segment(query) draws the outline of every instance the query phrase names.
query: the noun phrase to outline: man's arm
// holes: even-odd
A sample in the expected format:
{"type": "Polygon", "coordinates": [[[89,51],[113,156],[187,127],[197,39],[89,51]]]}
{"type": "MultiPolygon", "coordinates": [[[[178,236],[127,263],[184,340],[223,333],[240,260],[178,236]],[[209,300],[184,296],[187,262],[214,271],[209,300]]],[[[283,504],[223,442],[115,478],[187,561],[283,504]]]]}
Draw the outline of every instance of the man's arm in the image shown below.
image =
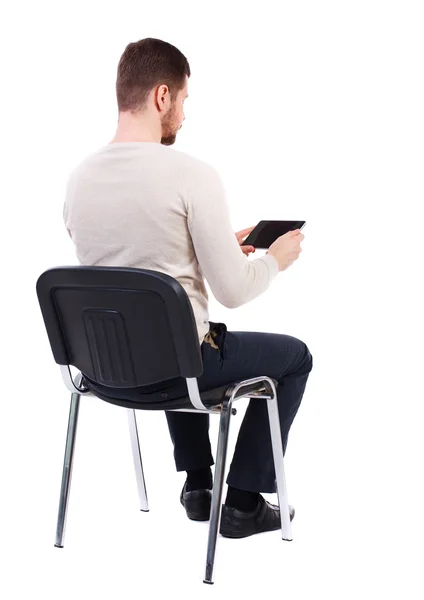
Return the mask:
{"type": "Polygon", "coordinates": [[[67,232],[70,238],[72,239],[72,237],[70,229],[68,227],[68,214],[66,200],[65,201],[63,207],[63,221],[65,225],[67,232]]]}
{"type": "Polygon", "coordinates": [[[266,290],[279,271],[276,259],[268,254],[261,258],[251,261],[244,255],[236,238],[231,225],[228,203],[222,182],[216,170],[207,164],[199,162],[187,171],[185,180],[188,221],[188,225],[197,258],[201,269],[215,297],[220,303],[229,308],[236,308],[256,298],[266,290]]]}

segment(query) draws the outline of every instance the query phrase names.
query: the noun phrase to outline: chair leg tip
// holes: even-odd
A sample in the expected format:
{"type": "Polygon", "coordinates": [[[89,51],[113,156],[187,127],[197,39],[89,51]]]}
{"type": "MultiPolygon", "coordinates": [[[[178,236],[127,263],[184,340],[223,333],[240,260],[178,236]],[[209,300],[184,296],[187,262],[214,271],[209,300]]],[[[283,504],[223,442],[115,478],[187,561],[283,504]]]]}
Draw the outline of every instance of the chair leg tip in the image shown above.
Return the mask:
{"type": "Polygon", "coordinates": [[[65,546],[61,545],[55,544],[53,545],[57,548],[62,548],[65,546]]]}
{"type": "Polygon", "coordinates": [[[203,581],[206,585],[207,584],[213,585],[214,583],[214,582],[206,580],[205,578],[203,581]]]}
{"type": "Polygon", "coordinates": [[[141,512],[150,512],[150,510],[148,509],[140,509],[141,512]]]}

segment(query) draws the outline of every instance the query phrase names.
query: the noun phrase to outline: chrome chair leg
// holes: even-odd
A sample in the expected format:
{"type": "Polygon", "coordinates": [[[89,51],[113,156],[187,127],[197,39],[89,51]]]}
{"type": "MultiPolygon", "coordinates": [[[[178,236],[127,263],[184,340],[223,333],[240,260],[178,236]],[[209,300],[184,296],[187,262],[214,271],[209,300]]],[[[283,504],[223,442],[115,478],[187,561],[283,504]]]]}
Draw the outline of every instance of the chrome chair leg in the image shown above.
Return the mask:
{"type": "Polygon", "coordinates": [[[204,583],[213,584],[213,572],[218,532],[220,524],[222,508],[222,498],[228,443],[230,420],[232,412],[231,405],[233,397],[229,399],[227,397],[222,403],[219,430],[214,481],[211,508],[207,553],[206,568],[204,583]]]}
{"type": "Polygon", "coordinates": [[[67,512],[71,481],[75,440],[78,421],[80,398],[80,394],[76,393],[72,393],[71,400],[65,451],[62,478],[59,507],[56,534],[56,539],[55,546],[63,549],[63,544],[66,524],[67,512]]]}
{"type": "Polygon", "coordinates": [[[283,449],[277,399],[275,387],[272,381],[269,381],[273,391],[273,398],[267,400],[269,421],[274,461],[276,477],[278,498],[280,511],[282,539],[288,541],[292,541],[291,524],[290,518],[284,464],[283,449]]]}
{"type": "Polygon", "coordinates": [[[144,475],[140,450],[136,417],[136,413],[134,409],[127,409],[128,422],[129,426],[132,451],[134,464],[136,475],[137,485],[140,503],[140,510],[145,512],[149,511],[148,501],[144,475]]]}

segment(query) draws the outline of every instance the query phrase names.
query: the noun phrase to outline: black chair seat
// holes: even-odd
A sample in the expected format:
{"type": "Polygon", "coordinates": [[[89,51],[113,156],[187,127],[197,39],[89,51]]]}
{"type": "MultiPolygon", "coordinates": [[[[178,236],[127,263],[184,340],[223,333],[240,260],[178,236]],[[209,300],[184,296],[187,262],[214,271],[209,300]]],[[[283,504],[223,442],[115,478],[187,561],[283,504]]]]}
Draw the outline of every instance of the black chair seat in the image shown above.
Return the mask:
{"type": "MultiPolygon", "coordinates": [[[[145,392],[142,388],[114,388],[100,385],[84,376],[82,383],[89,389],[91,393],[107,402],[127,408],[145,410],[167,410],[187,408],[193,409],[194,408],[188,395],[182,396],[178,394],[178,388],[170,386],[166,388],[162,385],[158,391],[145,392]]],[[[206,391],[200,392],[200,396],[203,403],[207,408],[212,408],[220,405],[223,400],[228,389],[239,382],[234,382],[206,391]]],[[[242,387],[236,395],[235,399],[250,393],[258,393],[262,390],[266,390],[265,384],[263,382],[242,387]]],[[[272,379],[277,388],[279,381],[272,379]]],[[[182,380],[182,387],[186,387],[185,380],[182,380]]],[[[151,388],[154,386],[147,386],[151,388]]]]}

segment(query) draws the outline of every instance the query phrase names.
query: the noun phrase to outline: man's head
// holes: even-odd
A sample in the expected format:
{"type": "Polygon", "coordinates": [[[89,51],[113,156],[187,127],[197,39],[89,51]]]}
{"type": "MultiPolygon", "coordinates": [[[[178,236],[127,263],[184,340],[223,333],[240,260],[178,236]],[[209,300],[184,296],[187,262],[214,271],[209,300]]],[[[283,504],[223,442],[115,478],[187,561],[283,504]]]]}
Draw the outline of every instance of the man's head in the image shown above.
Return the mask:
{"type": "Polygon", "coordinates": [[[134,115],[141,114],[155,120],[159,120],[162,130],[161,144],[170,145],[175,143],[177,133],[185,119],[183,103],[187,95],[187,83],[190,76],[190,66],[185,56],[174,46],[158,39],[146,38],[127,46],[119,61],[116,85],[118,108],[120,113],[128,112],[134,115]]]}

